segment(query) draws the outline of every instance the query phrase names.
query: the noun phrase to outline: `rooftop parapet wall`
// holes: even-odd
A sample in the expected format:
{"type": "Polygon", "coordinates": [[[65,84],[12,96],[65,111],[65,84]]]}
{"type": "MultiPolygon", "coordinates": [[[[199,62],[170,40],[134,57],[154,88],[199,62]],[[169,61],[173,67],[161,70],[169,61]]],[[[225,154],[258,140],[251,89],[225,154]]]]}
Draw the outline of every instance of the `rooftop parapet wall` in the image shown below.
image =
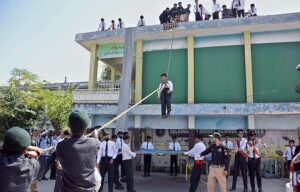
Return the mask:
{"type": "MultiPolygon", "coordinates": [[[[241,33],[245,31],[255,32],[274,31],[279,30],[300,29],[300,12],[296,13],[291,13],[285,14],[264,16],[241,18],[227,19],[215,20],[203,21],[180,23],[178,27],[175,32],[175,38],[185,37],[191,34],[195,35],[195,36],[199,35],[203,36],[216,35],[232,34],[241,33]]],[[[96,43],[98,44],[119,42],[123,42],[124,33],[124,29],[120,29],[112,31],[80,33],[76,35],[75,40],[84,47],[89,50],[91,45],[96,43]]],[[[150,25],[152,26],[139,27],[135,27],[135,38],[138,39],[148,40],[163,39],[170,39],[172,31],[164,31],[162,25],[150,25]]]]}

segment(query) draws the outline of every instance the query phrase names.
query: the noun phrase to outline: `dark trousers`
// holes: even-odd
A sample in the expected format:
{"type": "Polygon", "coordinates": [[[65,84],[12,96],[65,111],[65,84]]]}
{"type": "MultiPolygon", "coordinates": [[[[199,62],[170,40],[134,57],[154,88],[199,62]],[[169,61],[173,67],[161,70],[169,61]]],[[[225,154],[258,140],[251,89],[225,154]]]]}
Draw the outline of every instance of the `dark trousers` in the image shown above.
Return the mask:
{"type": "Polygon", "coordinates": [[[144,176],[150,176],[151,164],[152,155],[144,155],[144,176]]]}
{"type": "Polygon", "coordinates": [[[237,9],[236,8],[232,8],[232,13],[234,18],[238,17],[237,16],[237,9]]]}
{"type": "Polygon", "coordinates": [[[214,12],[213,15],[213,19],[219,19],[219,12],[214,12]]]}
{"type": "Polygon", "coordinates": [[[242,177],[243,179],[244,189],[247,189],[247,162],[245,158],[238,152],[235,156],[234,168],[233,179],[232,188],[234,189],[236,188],[237,178],[239,174],[240,169],[241,171],[242,177]]]}
{"type": "Polygon", "coordinates": [[[125,160],[123,161],[124,165],[124,171],[127,179],[126,184],[127,182],[127,192],[134,192],[134,186],[133,171],[133,163],[132,159],[128,160],[125,160]]]}
{"type": "Polygon", "coordinates": [[[197,189],[200,179],[202,172],[202,167],[203,166],[199,165],[194,164],[190,178],[190,187],[189,192],[195,192],[197,189]]]}
{"type": "Polygon", "coordinates": [[[238,17],[245,17],[245,13],[244,10],[238,10],[237,13],[238,17]]]}
{"type": "Polygon", "coordinates": [[[199,12],[198,11],[195,15],[195,19],[196,21],[200,21],[203,20],[203,19],[199,12]]]}
{"type": "Polygon", "coordinates": [[[206,15],[205,18],[205,20],[209,20],[211,17],[211,15],[206,15]]]}
{"type": "Polygon", "coordinates": [[[171,155],[170,158],[171,156],[170,163],[170,175],[173,175],[174,171],[173,169],[175,164],[175,177],[177,175],[178,171],[178,165],[177,161],[178,157],[177,155],[171,155]]]}
{"type": "Polygon", "coordinates": [[[114,163],[110,164],[111,157],[103,157],[101,158],[100,167],[100,173],[102,178],[101,183],[101,187],[99,191],[103,191],[104,179],[107,172],[108,172],[108,184],[109,192],[113,192],[114,176],[114,163]]]}
{"type": "Polygon", "coordinates": [[[287,164],[288,171],[290,171],[290,166],[292,161],[290,159],[289,161],[288,159],[287,164]]]}
{"type": "Polygon", "coordinates": [[[160,95],[161,107],[161,113],[163,116],[166,115],[166,109],[169,113],[171,110],[171,93],[168,93],[168,90],[170,89],[163,89],[160,95]]]}
{"type": "Polygon", "coordinates": [[[260,168],[261,160],[257,158],[249,158],[248,161],[248,166],[250,178],[250,182],[252,190],[255,190],[255,180],[254,178],[256,174],[256,176],[258,189],[262,189],[261,172],[260,168]]]}
{"type": "Polygon", "coordinates": [[[120,186],[122,185],[119,180],[119,166],[122,165],[122,156],[120,153],[114,161],[114,182],[115,186],[120,186]]]}
{"type": "Polygon", "coordinates": [[[54,192],[59,192],[60,187],[62,182],[62,172],[64,171],[60,170],[57,170],[56,174],[57,172],[56,180],[54,188],[54,192]]]}

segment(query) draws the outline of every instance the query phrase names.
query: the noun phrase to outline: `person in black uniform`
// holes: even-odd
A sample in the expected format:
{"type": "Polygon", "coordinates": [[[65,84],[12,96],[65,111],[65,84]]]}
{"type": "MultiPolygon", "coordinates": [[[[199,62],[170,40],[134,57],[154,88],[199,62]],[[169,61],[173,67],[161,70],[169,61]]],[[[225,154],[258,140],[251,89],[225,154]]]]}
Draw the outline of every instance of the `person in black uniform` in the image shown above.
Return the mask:
{"type": "Polygon", "coordinates": [[[228,190],[231,191],[235,191],[236,189],[237,180],[240,170],[242,175],[244,187],[244,192],[246,192],[248,191],[247,182],[247,159],[248,157],[245,149],[247,144],[247,139],[243,138],[244,135],[243,130],[239,129],[237,132],[238,139],[236,141],[236,145],[235,152],[236,152],[234,164],[234,170],[233,177],[232,188],[228,190]]]}
{"type": "Polygon", "coordinates": [[[160,20],[160,24],[170,23],[170,9],[168,7],[160,14],[159,18],[160,20]]]}
{"type": "Polygon", "coordinates": [[[215,185],[217,180],[220,186],[221,192],[226,192],[226,176],[228,175],[230,160],[230,156],[229,149],[224,145],[220,142],[221,137],[220,133],[217,133],[217,132],[212,135],[209,136],[214,138],[213,143],[210,147],[201,153],[201,156],[207,155],[210,153],[212,154],[212,158],[210,168],[209,166],[209,171],[207,187],[207,191],[210,192],[214,192],[215,190],[215,185]]]}

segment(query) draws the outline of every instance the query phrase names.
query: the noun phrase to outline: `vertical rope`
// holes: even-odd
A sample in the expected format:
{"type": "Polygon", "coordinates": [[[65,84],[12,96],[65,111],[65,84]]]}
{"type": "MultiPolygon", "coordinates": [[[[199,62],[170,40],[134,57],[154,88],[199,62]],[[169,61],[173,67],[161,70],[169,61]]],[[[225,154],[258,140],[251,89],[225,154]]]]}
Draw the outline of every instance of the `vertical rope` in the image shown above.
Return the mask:
{"type": "Polygon", "coordinates": [[[166,74],[168,75],[169,73],[170,66],[172,58],[173,47],[174,37],[174,26],[172,29],[172,34],[171,45],[169,55],[169,61],[168,62],[166,74]]]}

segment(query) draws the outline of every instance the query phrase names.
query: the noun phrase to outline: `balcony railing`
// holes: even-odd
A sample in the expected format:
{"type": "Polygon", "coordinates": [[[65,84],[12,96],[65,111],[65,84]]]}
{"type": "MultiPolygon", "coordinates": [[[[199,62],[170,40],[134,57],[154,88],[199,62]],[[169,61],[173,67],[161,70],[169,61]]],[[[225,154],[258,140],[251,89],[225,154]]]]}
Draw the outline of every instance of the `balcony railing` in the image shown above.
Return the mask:
{"type": "MultiPolygon", "coordinates": [[[[104,81],[97,85],[97,89],[91,90],[83,90],[85,89],[78,90],[74,90],[73,95],[73,103],[78,104],[117,104],[119,100],[120,86],[120,82],[118,81],[114,82],[110,81],[104,81]]],[[[131,97],[132,95],[131,93],[130,100],[131,101],[132,101],[131,97]]],[[[133,84],[132,87],[133,89],[133,84]]]]}

